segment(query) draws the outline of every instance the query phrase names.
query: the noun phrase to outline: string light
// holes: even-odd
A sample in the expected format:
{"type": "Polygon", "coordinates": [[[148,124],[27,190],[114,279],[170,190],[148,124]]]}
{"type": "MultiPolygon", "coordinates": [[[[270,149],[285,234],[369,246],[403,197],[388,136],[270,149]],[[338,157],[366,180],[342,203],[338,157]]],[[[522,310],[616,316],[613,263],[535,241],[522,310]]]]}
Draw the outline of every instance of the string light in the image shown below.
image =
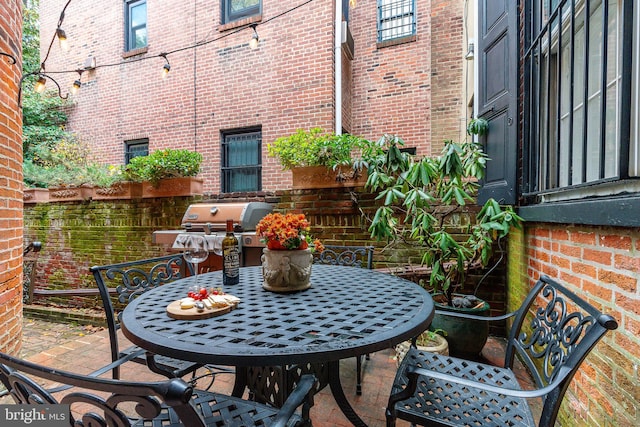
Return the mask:
{"type": "Polygon", "coordinates": [[[56,31],[56,35],[58,39],[60,48],[64,51],[67,52],[69,51],[69,45],[67,40],[66,33],[61,28],[57,28],[56,31]]]}
{"type": "Polygon", "coordinates": [[[259,44],[259,36],[256,29],[257,25],[258,24],[251,24],[251,26],[253,30],[253,34],[249,42],[249,47],[253,50],[257,49],[259,44]]]}
{"type": "Polygon", "coordinates": [[[81,69],[77,70],[79,76],[78,77],[73,83],[71,90],[72,94],[76,95],[79,91],[81,87],[81,77],[84,70],[79,70],[81,69]]]}
{"type": "Polygon", "coordinates": [[[37,93],[43,93],[46,87],[46,79],[45,77],[41,75],[35,84],[34,89],[37,93]]]}
{"type": "Polygon", "coordinates": [[[166,62],[163,66],[162,71],[162,78],[166,78],[170,71],[171,67],[167,57],[167,53],[162,53],[157,56],[164,58],[166,62]]]}
{"type": "MultiPolygon", "coordinates": [[[[100,68],[113,67],[124,65],[130,63],[142,61],[158,57],[163,57],[166,61],[162,69],[162,76],[167,76],[171,68],[167,56],[171,54],[192,49],[206,45],[238,33],[248,28],[252,28],[254,32],[250,41],[251,48],[257,47],[259,43],[259,37],[256,30],[257,24],[250,24],[238,28],[211,39],[197,42],[197,43],[153,56],[143,56],[114,63],[92,66],[93,70],[100,68]]],[[[22,83],[27,77],[38,75],[39,77],[36,87],[42,91],[47,79],[53,81],[58,90],[58,96],[63,99],[67,99],[68,95],[62,96],[60,85],[49,75],[54,74],[66,74],[74,72],[79,72],[79,70],[71,70],[49,71],[45,74],[45,65],[50,53],[53,42],[57,37],[62,47],[62,43],[67,41],[66,35],[61,27],[65,16],[65,12],[72,0],[68,0],[61,12],[56,31],[53,36],[46,54],[41,64],[40,70],[24,74],[21,80],[18,95],[18,105],[21,106],[21,101],[22,83]],[[38,84],[43,80],[42,86],[38,84]]],[[[261,22],[260,26],[269,22],[294,11],[312,2],[314,0],[307,0],[289,9],[271,17],[261,22]]],[[[75,94],[82,84],[79,77],[73,84],[71,91],[75,94]]],[[[0,54],[8,57],[15,63],[14,56],[0,52],[0,54]]]]}

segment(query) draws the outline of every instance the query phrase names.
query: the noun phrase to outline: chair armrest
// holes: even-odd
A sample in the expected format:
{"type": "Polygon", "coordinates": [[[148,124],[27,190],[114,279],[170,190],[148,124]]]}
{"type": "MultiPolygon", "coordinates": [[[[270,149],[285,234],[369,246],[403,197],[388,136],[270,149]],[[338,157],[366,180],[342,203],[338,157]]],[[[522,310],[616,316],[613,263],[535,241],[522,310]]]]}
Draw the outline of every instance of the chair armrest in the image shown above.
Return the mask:
{"type": "Polygon", "coordinates": [[[301,376],[300,380],[297,384],[296,387],[286,400],[271,425],[271,427],[285,427],[297,408],[301,405],[303,405],[302,419],[309,420],[309,411],[313,403],[314,387],[315,389],[316,380],[315,376],[311,374],[306,374],[301,376]]]}
{"type": "Polygon", "coordinates": [[[518,314],[518,311],[511,312],[503,315],[497,316],[480,316],[462,313],[458,312],[454,312],[436,309],[435,312],[437,314],[446,316],[464,318],[474,320],[494,321],[498,321],[505,320],[518,314]]]}
{"type": "Polygon", "coordinates": [[[416,391],[419,376],[429,377],[462,385],[479,389],[486,391],[515,397],[528,398],[532,398],[544,396],[557,387],[557,383],[566,376],[566,372],[560,374],[553,382],[542,388],[531,390],[514,389],[499,387],[477,381],[460,378],[452,375],[414,366],[407,366],[406,373],[409,379],[406,389],[414,390],[408,395],[412,395],[416,391]]]}

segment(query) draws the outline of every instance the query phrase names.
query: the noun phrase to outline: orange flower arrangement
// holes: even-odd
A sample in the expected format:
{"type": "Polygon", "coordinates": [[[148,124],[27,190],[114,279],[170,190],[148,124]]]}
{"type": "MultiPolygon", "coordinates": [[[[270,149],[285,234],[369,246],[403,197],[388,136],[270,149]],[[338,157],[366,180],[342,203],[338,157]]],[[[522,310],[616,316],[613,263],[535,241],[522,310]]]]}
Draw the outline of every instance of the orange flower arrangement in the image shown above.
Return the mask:
{"type": "Polygon", "coordinates": [[[260,237],[262,242],[266,244],[268,249],[275,250],[300,250],[310,248],[321,253],[324,247],[318,239],[312,239],[309,233],[310,229],[310,225],[304,214],[296,214],[290,213],[286,214],[276,213],[271,213],[262,218],[256,226],[256,232],[260,237]]]}

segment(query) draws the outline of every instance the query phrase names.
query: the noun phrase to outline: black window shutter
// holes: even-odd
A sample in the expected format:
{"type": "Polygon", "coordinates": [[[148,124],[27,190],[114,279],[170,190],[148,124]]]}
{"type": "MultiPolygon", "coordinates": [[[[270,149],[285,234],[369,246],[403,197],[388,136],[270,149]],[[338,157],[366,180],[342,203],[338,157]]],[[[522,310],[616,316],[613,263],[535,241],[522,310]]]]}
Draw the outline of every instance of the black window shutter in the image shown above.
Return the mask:
{"type": "Polygon", "coordinates": [[[518,151],[517,130],[517,83],[518,79],[517,68],[517,2],[510,0],[480,0],[478,7],[479,26],[478,55],[476,59],[479,63],[479,86],[477,90],[478,116],[489,121],[489,132],[479,139],[490,159],[487,165],[486,175],[479,192],[478,201],[482,205],[488,198],[493,198],[502,204],[515,204],[517,197],[517,155],[518,151]]]}

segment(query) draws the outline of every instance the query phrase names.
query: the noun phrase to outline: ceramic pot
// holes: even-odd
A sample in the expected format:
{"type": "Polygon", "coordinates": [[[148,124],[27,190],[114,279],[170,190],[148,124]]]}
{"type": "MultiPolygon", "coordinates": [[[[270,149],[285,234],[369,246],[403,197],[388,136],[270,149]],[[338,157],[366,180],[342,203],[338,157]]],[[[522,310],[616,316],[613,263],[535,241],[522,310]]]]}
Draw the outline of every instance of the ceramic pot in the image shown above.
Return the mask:
{"type": "MultiPolygon", "coordinates": [[[[436,313],[430,326],[435,329],[441,329],[447,332],[447,340],[449,344],[449,351],[451,356],[469,359],[472,359],[478,356],[482,350],[488,338],[489,326],[488,321],[474,320],[443,315],[436,313]]],[[[459,308],[437,303],[435,305],[437,310],[461,313],[482,316],[489,316],[490,307],[487,302],[481,301],[482,305],[472,308],[459,308]]]]}
{"type": "MultiPolygon", "coordinates": [[[[427,345],[423,345],[417,344],[417,348],[420,350],[432,353],[443,355],[448,355],[449,353],[448,348],[449,350],[447,339],[440,335],[436,334],[432,337],[432,341],[427,345]]],[[[399,344],[395,347],[397,364],[399,366],[409,349],[411,345],[411,340],[399,344]]]]}
{"type": "Polygon", "coordinates": [[[262,256],[263,288],[274,292],[293,292],[307,289],[311,286],[310,282],[311,270],[313,258],[310,249],[290,250],[271,250],[264,247],[262,256]]]}

